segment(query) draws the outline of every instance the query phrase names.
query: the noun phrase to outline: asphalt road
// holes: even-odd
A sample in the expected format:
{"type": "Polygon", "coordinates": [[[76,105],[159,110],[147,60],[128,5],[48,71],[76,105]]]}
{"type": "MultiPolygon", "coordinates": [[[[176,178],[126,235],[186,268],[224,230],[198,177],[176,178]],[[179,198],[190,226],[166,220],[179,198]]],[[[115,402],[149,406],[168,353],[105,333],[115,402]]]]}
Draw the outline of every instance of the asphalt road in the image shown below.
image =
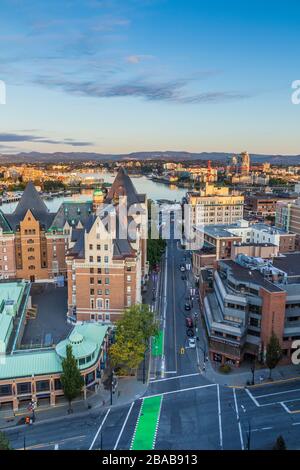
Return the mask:
{"type": "MultiPolygon", "coordinates": [[[[150,381],[145,397],[156,395],[162,395],[161,409],[157,417],[157,434],[152,446],[156,449],[238,450],[249,449],[271,449],[280,433],[284,438],[288,449],[300,449],[300,380],[255,386],[248,389],[235,389],[210,383],[202,373],[198,365],[197,349],[188,349],[185,322],[185,318],[189,312],[185,312],[184,305],[189,286],[182,278],[179,267],[185,253],[177,247],[176,241],[169,240],[168,244],[166,268],[164,279],[167,283],[166,288],[162,287],[161,291],[166,293],[166,298],[161,304],[165,310],[164,352],[165,356],[165,366],[163,375],[150,381]],[[180,354],[180,348],[185,346],[185,354],[180,354]]],[[[99,411],[93,410],[86,417],[79,416],[63,417],[53,422],[35,424],[29,427],[14,428],[7,431],[13,447],[22,449],[25,441],[26,448],[35,449],[74,449],[130,449],[141,410],[143,399],[139,399],[132,404],[99,411]]]]}

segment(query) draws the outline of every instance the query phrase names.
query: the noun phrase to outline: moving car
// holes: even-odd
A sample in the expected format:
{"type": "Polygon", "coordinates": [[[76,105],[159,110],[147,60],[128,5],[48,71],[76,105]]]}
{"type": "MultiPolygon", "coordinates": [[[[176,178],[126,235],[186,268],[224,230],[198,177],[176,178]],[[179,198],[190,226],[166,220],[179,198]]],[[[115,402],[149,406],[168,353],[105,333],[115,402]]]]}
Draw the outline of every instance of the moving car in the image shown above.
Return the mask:
{"type": "Polygon", "coordinates": [[[188,317],[186,317],[186,327],[189,328],[193,328],[193,322],[192,318],[188,317]]]}
{"type": "Polygon", "coordinates": [[[191,311],[191,305],[189,301],[186,301],[185,306],[185,308],[184,306],[185,310],[189,311],[190,309],[191,311]]]}
{"type": "Polygon", "coordinates": [[[182,263],[182,265],[180,265],[180,270],[181,272],[185,272],[185,267],[182,263]]]}
{"type": "Polygon", "coordinates": [[[195,338],[189,338],[188,340],[189,346],[190,348],[194,348],[196,347],[196,343],[195,338]]]}

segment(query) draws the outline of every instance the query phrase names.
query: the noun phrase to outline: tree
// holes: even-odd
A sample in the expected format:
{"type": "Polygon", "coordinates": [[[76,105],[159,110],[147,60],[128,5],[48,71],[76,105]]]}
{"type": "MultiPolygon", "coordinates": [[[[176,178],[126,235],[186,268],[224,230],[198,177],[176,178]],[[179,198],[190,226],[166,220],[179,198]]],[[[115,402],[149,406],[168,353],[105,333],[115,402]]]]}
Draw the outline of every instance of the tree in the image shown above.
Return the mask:
{"type": "Polygon", "coordinates": [[[277,439],[275,445],[273,446],[273,450],[286,450],[286,445],[284,440],[282,436],[280,434],[277,439]]]}
{"type": "Polygon", "coordinates": [[[155,336],[158,332],[158,325],[154,318],[154,314],[150,309],[148,305],[143,304],[139,305],[135,305],[125,310],[123,317],[117,322],[115,338],[116,340],[114,344],[110,347],[110,358],[113,367],[118,367],[124,370],[132,370],[137,368],[143,359],[151,336],[155,336]]]}
{"type": "Polygon", "coordinates": [[[11,447],[8,439],[5,433],[0,431],[0,450],[11,450],[11,447]]]}
{"type": "Polygon", "coordinates": [[[269,369],[270,369],[270,373],[269,378],[271,378],[272,370],[276,367],[282,356],[282,352],[279,340],[275,334],[273,331],[267,346],[266,357],[266,363],[269,369]]]}
{"type": "Polygon", "coordinates": [[[162,254],[165,249],[166,245],[166,241],[160,238],[156,239],[151,239],[149,238],[147,242],[147,259],[149,262],[150,267],[154,267],[160,261],[162,254]]]}
{"type": "Polygon", "coordinates": [[[68,412],[70,413],[72,412],[71,403],[76,397],[80,395],[83,385],[83,377],[82,377],[75,358],[73,354],[71,345],[67,345],[66,350],[66,357],[62,360],[62,366],[63,372],[61,376],[61,381],[64,394],[68,400],[69,404],[69,408],[68,412]]]}

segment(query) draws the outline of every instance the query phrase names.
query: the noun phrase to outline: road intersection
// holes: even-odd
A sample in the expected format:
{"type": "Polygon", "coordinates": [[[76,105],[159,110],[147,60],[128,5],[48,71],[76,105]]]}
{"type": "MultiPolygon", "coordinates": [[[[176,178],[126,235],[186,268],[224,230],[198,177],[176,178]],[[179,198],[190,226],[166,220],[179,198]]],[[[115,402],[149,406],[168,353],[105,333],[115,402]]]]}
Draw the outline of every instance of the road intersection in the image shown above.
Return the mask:
{"type": "Polygon", "coordinates": [[[246,387],[231,387],[211,382],[203,370],[205,355],[199,348],[188,348],[185,319],[187,315],[184,306],[190,286],[187,279],[183,279],[179,267],[182,262],[184,252],[177,247],[176,241],[169,240],[158,283],[155,306],[160,312],[161,338],[159,342],[162,355],[152,357],[150,368],[148,388],[144,396],[126,405],[91,410],[86,416],[76,415],[46,422],[36,422],[33,426],[8,429],[7,433],[14,448],[24,448],[24,437],[27,448],[38,449],[93,449],[144,449],[179,449],[220,450],[271,449],[276,439],[280,434],[284,437],[288,449],[298,449],[300,445],[300,379],[246,387]]]}

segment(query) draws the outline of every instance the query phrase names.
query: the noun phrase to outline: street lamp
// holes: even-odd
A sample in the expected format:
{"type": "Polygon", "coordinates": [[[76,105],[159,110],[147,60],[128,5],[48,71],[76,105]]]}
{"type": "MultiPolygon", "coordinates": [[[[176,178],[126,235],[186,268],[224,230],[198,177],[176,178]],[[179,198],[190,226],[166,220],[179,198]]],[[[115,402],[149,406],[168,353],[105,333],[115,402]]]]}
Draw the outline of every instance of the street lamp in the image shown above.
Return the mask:
{"type": "Polygon", "coordinates": [[[252,385],[256,384],[255,383],[255,372],[256,364],[255,357],[251,365],[252,379],[252,385]]]}

